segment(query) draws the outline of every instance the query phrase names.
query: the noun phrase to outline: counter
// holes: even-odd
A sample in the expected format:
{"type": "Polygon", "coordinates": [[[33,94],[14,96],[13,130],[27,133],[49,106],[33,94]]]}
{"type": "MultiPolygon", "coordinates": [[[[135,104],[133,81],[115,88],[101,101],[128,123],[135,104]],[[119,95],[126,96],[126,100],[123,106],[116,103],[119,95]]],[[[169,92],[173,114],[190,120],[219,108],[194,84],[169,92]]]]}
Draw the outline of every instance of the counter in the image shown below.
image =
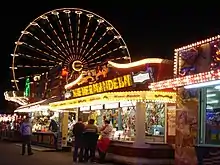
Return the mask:
{"type": "Polygon", "coordinates": [[[1,130],[0,133],[0,137],[1,139],[15,142],[20,142],[21,140],[20,132],[16,130],[1,130]]]}
{"type": "Polygon", "coordinates": [[[141,146],[136,146],[131,142],[127,141],[129,142],[123,141],[125,142],[117,141],[111,141],[111,142],[110,146],[108,150],[107,159],[115,163],[132,164],[130,165],[143,164],[141,165],[150,164],[161,164],[168,165],[174,164],[174,150],[171,145],[165,144],[150,144],[146,143],[145,145],[141,146]]]}
{"type": "Polygon", "coordinates": [[[40,146],[49,148],[53,148],[57,149],[57,133],[49,132],[34,132],[32,136],[32,144],[40,146]]]}
{"type": "Polygon", "coordinates": [[[203,163],[212,164],[220,164],[220,146],[218,145],[214,145],[210,146],[206,145],[198,145],[200,146],[195,146],[195,149],[197,156],[198,163],[199,165],[203,163]]]}

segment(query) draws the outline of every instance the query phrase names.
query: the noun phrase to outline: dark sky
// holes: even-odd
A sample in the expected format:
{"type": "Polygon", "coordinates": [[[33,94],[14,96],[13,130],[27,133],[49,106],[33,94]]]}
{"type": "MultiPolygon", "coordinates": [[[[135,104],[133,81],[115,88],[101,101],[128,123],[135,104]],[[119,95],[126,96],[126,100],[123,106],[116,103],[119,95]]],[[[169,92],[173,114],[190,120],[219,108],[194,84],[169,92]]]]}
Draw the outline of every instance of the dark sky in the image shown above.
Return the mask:
{"type": "Polygon", "coordinates": [[[3,96],[3,91],[10,89],[10,84],[9,67],[11,63],[10,55],[13,51],[14,47],[14,43],[18,38],[21,32],[33,19],[46,12],[53,9],[67,7],[67,8],[76,7],[86,9],[95,12],[113,24],[114,27],[119,31],[126,42],[131,53],[132,57],[138,56],[143,58],[146,57],[166,57],[172,59],[174,49],[218,34],[220,33],[220,23],[219,19],[220,15],[220,11],[214,3],[212,4],[203,4],[201,3],[193,5],[189,4],[181,4],[181,0],[176,4],[159,4],[155,5],[142,1],[130,1],[130,3],[115,1],[105,1],[95,0],[85,1],[69,0],[67,1],[63,0],[57,1],[61,4],[59,4],[52,0],[51,3],[39,0],[40,1],[29,1],[29,3],[21,3],[21,1],[10,3],[3,6],[1,5],[2,10],[0,11],[1,15],[1,65],[0,65],[2,72],[0,83],[0,109],[5,107],[3,96]]]}

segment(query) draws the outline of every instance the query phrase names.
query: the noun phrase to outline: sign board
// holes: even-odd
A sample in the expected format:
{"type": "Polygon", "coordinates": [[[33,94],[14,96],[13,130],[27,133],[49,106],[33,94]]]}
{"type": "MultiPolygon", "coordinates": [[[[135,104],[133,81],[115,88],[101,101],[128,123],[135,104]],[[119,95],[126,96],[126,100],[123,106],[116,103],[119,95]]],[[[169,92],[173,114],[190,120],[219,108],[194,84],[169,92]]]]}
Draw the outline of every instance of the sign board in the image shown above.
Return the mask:
{"type": "Polygon", "coordinates": [[[105,109],[114,109],[119,108],[119,102],[114,102],[112,103],[106,103],[105,105],[105,109]]]}
{"type": "Polygon", "coordinates": [[[118,102],[123,101],[130,101],[149,100],[154,101],[159,100],[162,102],[176,102],[176,93],[174,92],[170,92],[142,91],[134,91],[130,92],[119,92],[105,93],[78,98],[70,100],[68,100],[52,103],[49,104],[51,110],[52,109],[67,109],[76,107],[89,106],[87,105],[101,104],[101,102],[105,104],[109,101],[109,102],[112,101],[118,102]]]}
{"type": "Polygon", "coordinates": [[[111,80],[101,81],[103,82],[96,83],[86,86],[74,89],[73,90],[73,97],[80,97],[88,95],[91,95],[104,92],[110,91],[122,88],[128,87],[133,85],[133,83],[132,78],[130,74],[126,75],[123,75],[125,76],[115,78],[111,80]]]}
{"type": "Polygon", "coordinates": [[[150,74],[147,72],[140,72],[134,75],[133,76],[133,82],[136,83],[145,83],[146,81],[151,79],[150,74]]]}
{"type": "Polygon", "coordinates": [[[97,104],[99,105],[93,105],[91,106],[91,110],[102,110],[103,109],[103,105],[101,104],[97,104]]]}

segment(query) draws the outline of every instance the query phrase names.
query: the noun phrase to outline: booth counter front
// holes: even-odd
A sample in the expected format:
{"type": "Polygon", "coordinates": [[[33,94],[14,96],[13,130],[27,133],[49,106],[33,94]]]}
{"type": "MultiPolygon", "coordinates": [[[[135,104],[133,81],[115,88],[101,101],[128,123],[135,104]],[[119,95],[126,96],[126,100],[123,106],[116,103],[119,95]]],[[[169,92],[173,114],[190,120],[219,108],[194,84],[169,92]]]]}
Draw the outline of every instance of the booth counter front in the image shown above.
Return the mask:
{"type": "Polygon", "coordinates": [[[176,101],[176,92],[162,92],[140,91],[130,91],[126,92],[111,92],[82,97],[74,99],[51,103],[50,106],[50,110],[55,111],[69,111],[78,109],[79,113],[78,116],[84,119],[85,123],[89,118],[95,119],[96,125],[100,128],[103,124],[103,118],[109,119],[113,127],[112,140],[110,147],[108,151],[112,156],[111,159],[118,162],[121,156],[127,157],[127,160],[122,160],[128,163],[133,163],[135,157],[141,158],[144,160],[148,158],[157,163],[159,157],[169,164],[174,156],[174,151],[172,147],[173,141],[175,136],[175,132],[172,122],[176,122],[171,120],[168,125],[168,117],[166,116],[170,115],[169,119],[171,119],[170,111],[174,111],[173,105],[176,101]]]}
{"type": "Polygon", "coordinates": [[[49,132],[33,132],[32,139],[32,144],[41,146],[49,148],[53,148],[56,149],[57,147],[57,133],[49,132]]]}

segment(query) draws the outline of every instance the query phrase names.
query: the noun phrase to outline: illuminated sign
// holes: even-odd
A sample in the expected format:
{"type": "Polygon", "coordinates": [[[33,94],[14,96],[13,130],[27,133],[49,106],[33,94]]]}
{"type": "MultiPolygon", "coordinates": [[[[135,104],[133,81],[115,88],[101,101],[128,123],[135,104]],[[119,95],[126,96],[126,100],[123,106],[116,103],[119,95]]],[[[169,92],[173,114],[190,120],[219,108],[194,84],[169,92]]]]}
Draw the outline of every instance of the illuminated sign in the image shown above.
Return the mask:
{"type": "Polygon", "coordinates": [[[81,108],[80,106],[80,111],[86,111],[90,110],[90,106],[82,106],[81,108]]]}
{"type": "Polygon", "coordinates": [[[150,76],[151,75],[147,72],[139,72],[139,73],[134,75],[133,78],[134,83],[142,83],[146,82],[146,81],[151,79],[150,76]]]}
{"type": "Polygon", "coordinates": [[[112,109],[119,108],[119,102],[114,102],[112,103],[106,103],[105,105],[105,109],[112,109]]]}
{"type": "Polygon", "coordinates": [[[74,89],[73,90],[73,96],[75,97],[79,97],[88,95],[92,95],[98,93],[100,93],[113,90],[122,88],[132,86],[132,84],[133,84],[131,75],[126,75],[124,76],[115,78],[111,80],[108,80],[97,83],[95,83],[91,85],[86,86],[74,89]]]}
{"type": "MultiPolygon", "coordinates": [[[[156,101],[165,102],[175,103],[176,101],[176,93],[174,92],[170,92],[142,91],[134,91],[130,92],[118,92],[104,93],[95,95],[87,96],[80,98],[76,98],[71,100],[67,100],[58,102],[50,103],[49,105],[51,110],[69,109],[78,107],[87,106],[93,105],[102,104],[107,104],[113,101],[116,102],[121,102],[120,105],[121,107],[127,105],[123,105],[124,100],[125,101],[135,101],[146,100],[154,102],[156,101]]],[[[132,106],[135,106],[135,103],[132,102],[132,106]]]]}
{"type": "Polygon", "coordinates": [[[97,105],[93,105],[91,106],[91,110],[99,110],[103,109],[103,104],[99,104],[97,105]]]}

